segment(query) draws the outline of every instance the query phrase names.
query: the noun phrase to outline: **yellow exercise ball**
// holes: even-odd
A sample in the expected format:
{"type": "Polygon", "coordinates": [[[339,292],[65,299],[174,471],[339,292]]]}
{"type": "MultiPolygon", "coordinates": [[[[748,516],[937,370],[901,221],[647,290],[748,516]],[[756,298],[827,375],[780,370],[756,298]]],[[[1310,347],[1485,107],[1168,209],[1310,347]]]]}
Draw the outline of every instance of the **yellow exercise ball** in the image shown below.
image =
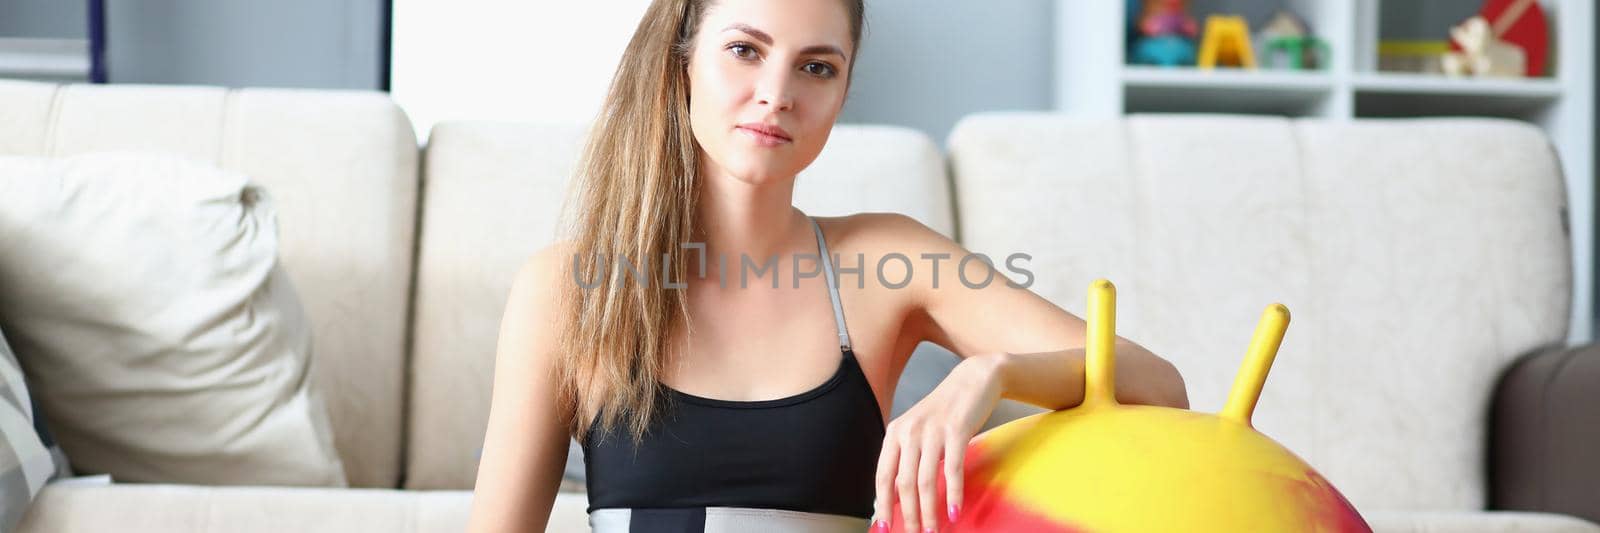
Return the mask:
{"type": "MultiPolygon", "coordinates": [[[[1089,291],[1084,400],[1078,407],[1024,417],[975,436],[965,454],[964,503],[956,524],[940,516],[939,531],[1070,532],[1162,532],[1185,531],[1248,532],[1368,532],[1372,530],[1347,500],[1322,475],[1286,448],[1252,428],[1250,418],[1289,321],[1288,308],[1276,303],[1265,310],[1223,411],[1216,415],[1172,408],[1118,404],[1114,396],[1115,288],[1104,279],[1093,282],[1089,291]]],[[[903,531],[897,501],[891,531],[903,531]]],[[[942,479],[937,495],[945,495],[942,479]]]]}

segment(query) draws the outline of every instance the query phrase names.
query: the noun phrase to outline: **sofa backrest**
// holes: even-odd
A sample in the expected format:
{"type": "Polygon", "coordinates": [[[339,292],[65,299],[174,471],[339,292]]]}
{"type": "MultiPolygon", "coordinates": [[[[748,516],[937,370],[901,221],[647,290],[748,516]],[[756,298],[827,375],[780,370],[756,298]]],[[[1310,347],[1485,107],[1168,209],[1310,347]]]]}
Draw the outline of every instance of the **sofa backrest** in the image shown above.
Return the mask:
{"type": "MultiPolygon", "coordinates": [[[[554,241],[560,208],[587,131],[585,126],[479,122],[446,122],[431,130],[424,158],[424,188],[418,266],[413,367],[408,426],[406,489],[469,489],[473,486],[490,400],[495,343],[511,281],[518,267],[533,253],[554,241]]],[[[808,214],[821,216],[862,211],[903,212],[942,232],[952,234],[954,221],[943,160],[936,146],[923,135],[898,127],[837,126],[820,157],[796,180],[795,203],[808,214]]]]}
{"type": "Polygon", "coordinates": [[[0,154],[62,156],[102,150],[133,149],[174,153],[245,174],[266,187],[280,213],[281,259],[313,323],[314,347],[312,370],[329,408],[337,447],[352,487],[394,487],[400,474],[404,342],[412,259],[417,176],[417,145],[406,116],[382,93],[135,85],[64,85],[0,80],[0,154]]]}
{"type": "Polygon", "coordinates": [[[1105,277],[1118,286],[1118,333],[1175,362],[1186,378],[1193,409],[1213,413],[1220,411],[1258,318],[1267,304],[1280,301],[1291,309],[1292,321],[1255,412],[1256,427],[1311,463],[1361,509],[1483,509],[1487,410],[1495,380],[1510,360],[1539,346],[1563,343],[1567,331],[1571,281],[1563,183],[1554,153],[1541,131],[1520,122],[1484,119],[1368,120],[1325,122],[1265,117],[1143,116],[1085,122],[1049,114],[1009,113],[968,116],[951,133],[949,145],[963,242],[972,251],[1033,253],[1034,291],[1081,317],[1090,280],[1105,277]]]}
{"type": "MultiPolygon", "coordinates": [[[[1119,333],[1174,361],[1187,378],[1194,409],[1219,410],[1261,309],[1271,301],[1288,304],[1295,316],[1255,415],[1257,427],[1308,460],[1360,508],[1483,508],[1486,411],[1495,379],[1511,358],[1565,338],[1571,281],[1564,189],[1553,150],[1539,129],[1516,122],[1478,119],[1325,122],[1226,116],[1141,116],[1091,122],[1044,114],[1007,113],[970,116],[952,131],[949,149],[956,210],[940,153],[925,136],[900,128],[839,126],[822,155],[798,180],[795,203],[815,216],[877,210],[907,213],[978,252],[1031,252],[1036,292],[1081,316],[1088,281],[1103,276],[1119,285],[1119,333]]],[[[495,338],[513,271],[529,254],[548,243],[585,128],[528,124],[446,123],[432,131],[419,224],[417,145],[405,115],[381,93],[165,86],[99,86],[0,81],[0,155],[65,155],[118,148],[173,152],[245,173],[266,186],[281,213],[282,259],[315,326],[314,374],[329,406],[338,449],[353,487],[395,487],[405,467],[408,489],[471,488],[487,414],[495,338]],[[414,251],[418,254],[415,311],[407,324],[414,251]],[[408,325],[413,334],[410,367],[406,358],[408,325]]]]}

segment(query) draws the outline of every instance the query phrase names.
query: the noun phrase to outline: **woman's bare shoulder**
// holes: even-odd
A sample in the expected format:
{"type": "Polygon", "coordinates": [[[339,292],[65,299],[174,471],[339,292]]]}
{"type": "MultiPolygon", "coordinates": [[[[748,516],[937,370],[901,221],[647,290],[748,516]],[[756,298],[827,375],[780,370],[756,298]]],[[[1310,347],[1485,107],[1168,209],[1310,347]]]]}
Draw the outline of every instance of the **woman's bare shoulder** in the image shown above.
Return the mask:
{"type": "Polygon", "coordinates": [[[558,284],[566,266],[570,262],[575,245],[569,241],[558,241],[547,245],[527,257],[519,268],[513,281],[513,293],[531,293],[553,294],[554,289],[560,288],[558,284]]]}
{"type": "Polygon", "coordinates": [[[892,212],[862,212],[843,216],[827,217],[815,217],[825,232],[830,249],[836,253],[850,252],[854,253],[879,254],[894,253],[911,254],[934,249],[944,248],[951,240],[911,216],[892,212]]]}
{"type": "Polygon", "coordinates": [[[576,244],[569,240],[561,240],[547,244],[534,252],[525,260],[523,268],[527,269],[531,267],[546,270],[550,267],[556,267],[561,266],[563,260],[570,260],[571,253],[575,250],[576,244]]]}
{"type": "Polygon", "coordinates": [[[560,307],[562,283],[568,281],[566,265],[570,264],[573,245],[564,241],[550,244],[528,256],[520,266],[512,281],[506,304],[503,326],[531,333],[539,348],[549,348],[566,318],[560,307]]]}

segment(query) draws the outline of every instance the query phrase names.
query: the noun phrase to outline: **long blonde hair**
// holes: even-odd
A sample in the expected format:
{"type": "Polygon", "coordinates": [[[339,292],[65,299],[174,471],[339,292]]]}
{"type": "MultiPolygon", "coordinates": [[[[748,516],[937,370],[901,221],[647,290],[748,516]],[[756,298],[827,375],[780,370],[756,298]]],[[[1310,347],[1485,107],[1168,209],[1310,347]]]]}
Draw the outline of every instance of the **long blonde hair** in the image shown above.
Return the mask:
{"type": "MultiPolygon", "coordinates": [[[[560,328],[561,363],[558,371],[560,408],[573,415],[570,433],[581,441],[592,429],[590,413],[598,414],[602,432],[624,422],[630,435],[637,443],[657,413],[660,380],[670,360],[669,333],[688,317],[686,291],[668,289],[661,281],[662,268],[681,280],[692,256],[679,245],[691,242],[695,226],[698,150],[690,125],[687,65],[696,32],[712,0],[654,0],[648,7],[623,54],[602,107],[592,127],[563,216],[574,256],[563,260],[560,301],[571,318],[560,328]],[[624,278],[614,266],[622,257],[645,272],[646,283],[624,278]]],[[[853,49],[848,70],[853,71],[865,14],[862,0],[844,0],[849,14],[853,49]]]]}

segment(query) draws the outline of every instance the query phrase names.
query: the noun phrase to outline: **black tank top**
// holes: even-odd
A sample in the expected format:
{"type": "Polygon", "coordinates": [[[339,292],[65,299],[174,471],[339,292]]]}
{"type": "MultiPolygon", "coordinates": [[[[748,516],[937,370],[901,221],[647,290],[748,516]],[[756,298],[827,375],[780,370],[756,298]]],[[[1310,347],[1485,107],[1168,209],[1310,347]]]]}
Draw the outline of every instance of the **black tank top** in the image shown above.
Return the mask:
{"type": "Polygon", "coordinates": [[[658,400],[663,407],[636,450],[623,427],[602,434],[597,424],[583,442],[590,514],[599,509],[636,509],[735,507],[795,511],[869,518],[873,512],[874,476],[885,429],[876,397],[852,350],[839,301],[831,258],[819,226],[813,221],[840,340],[840,363],[830,379],[803,393],[779,399],[752,401],[732,401],[695,396],[664,386],[658,400]]]}

